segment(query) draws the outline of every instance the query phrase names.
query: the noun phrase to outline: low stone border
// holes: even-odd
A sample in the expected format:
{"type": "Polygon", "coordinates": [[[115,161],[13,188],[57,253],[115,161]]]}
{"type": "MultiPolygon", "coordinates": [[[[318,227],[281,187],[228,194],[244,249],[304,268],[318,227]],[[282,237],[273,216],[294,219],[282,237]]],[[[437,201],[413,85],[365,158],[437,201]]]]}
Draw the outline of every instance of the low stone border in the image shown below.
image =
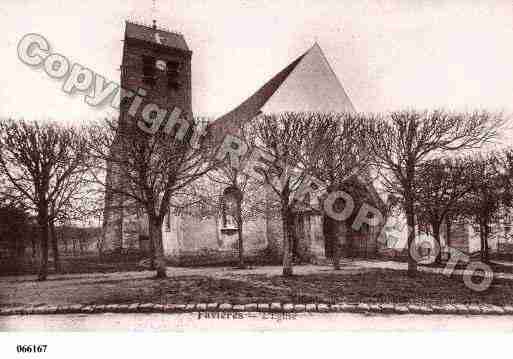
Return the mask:
{"type": "Polygon", "coordinates": [[[39,306],[23,307],[8,307],[0,308],[0,315],[33,315],[56,314],[82,314],[105,313],[180,313],[203,312],[262,312],[299,313],[304,312],[327,313],[343,312],[350,313],[410,314],[443,314],[466,315],[513,315],[513,305],[499,306],[486,304],[472,305],[458,304],[436,305],[397,304],[387,303],[339,303],[335,304],[315,303],[299,304],[274,302],[272,303],[257,303],[232,305],[228,303],[164,304],[144,303],[122,304],[96,305],[39,306]]]}

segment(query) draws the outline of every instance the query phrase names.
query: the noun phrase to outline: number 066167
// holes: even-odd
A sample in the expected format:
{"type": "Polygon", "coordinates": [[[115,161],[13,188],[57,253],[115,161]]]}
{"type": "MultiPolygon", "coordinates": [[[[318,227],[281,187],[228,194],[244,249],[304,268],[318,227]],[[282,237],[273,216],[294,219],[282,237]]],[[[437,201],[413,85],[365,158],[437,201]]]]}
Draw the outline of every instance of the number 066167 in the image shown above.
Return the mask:
{"type": "Polygon", "coordinates": [[[17,345],[17,352],[20,353],[45,353],[48,345],[44,345],[32,344],[30,345],[17,345]]]}

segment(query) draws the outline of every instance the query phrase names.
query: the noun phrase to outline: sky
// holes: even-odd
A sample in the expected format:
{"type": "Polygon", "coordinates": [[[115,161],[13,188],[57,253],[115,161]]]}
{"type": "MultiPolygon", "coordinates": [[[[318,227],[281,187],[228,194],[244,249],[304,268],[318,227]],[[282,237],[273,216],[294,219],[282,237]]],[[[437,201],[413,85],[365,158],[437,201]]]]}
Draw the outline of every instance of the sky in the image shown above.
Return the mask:
{"type": "Polygon", "coordinates": [[[444,108],[461,110],[484,109],[513,113],[513,1],[420,1],[268,0],[156,0],[156,10],[152,10],[152,0],[44,0],[0,0],[0,55],[2,67],[0,93],[0,116],[31,119],[51,119],[76,122],[99,118],[114,113],[108,107],[93,108],[85,104],[81,94],[67,95],[61,91],[62,82],[48,77],[44,71],[24,65],[17,57],[17,44],[26,33],[38,33],[47,38],[53,50],[114,81],[119,82],[124,21],[128,19],[150,23],[154,17],[158,23],[183,34],[192,52],[192,82],[193,110],[196,115],[218,116],[226,113],[250,95],[276,73],[318,42],[357,110],[364,112],[384,112],[400,109],[421,109],[444,108]]]}

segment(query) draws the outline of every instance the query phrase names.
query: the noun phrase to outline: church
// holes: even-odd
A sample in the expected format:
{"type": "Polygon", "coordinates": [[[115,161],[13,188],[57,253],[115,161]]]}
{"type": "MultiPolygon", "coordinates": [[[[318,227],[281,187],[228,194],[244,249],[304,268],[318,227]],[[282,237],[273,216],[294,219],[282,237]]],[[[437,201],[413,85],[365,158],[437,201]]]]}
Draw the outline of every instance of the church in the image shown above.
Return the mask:
{"type": "MultiPolygon", "coordinates": [[[[275,114],[283,112],[313,112],[332,113],[355,112],[355,108],[319,45],[316,43],[270,79],[237,107],[209,123],[206,133],[213,138],[221,139],[228,134],[235,134],[244,121],[250,121],[260,114],[275,114]]],[[[121,87],[134,91],[143,87],[147,92],[146,98],[163,107],[175,106],[192,117],[191,61],[192,55],[183,35],[157,27],[155,23],[151,26],[126,21],[125,35],[121,69],[121,87]]],[[[237,236],[222,228],[227,225],[218,205],[223,189],[212,186],[219,193],[210,193],[213,205],[183,209],[170,208],[162,229],[165,256],[170,263],[178,265],[197,265],[229,263],[235,261],[238,255],[237,236]]],[[[116,194],[107,187],[105,201],[103,250],[148,250],[148,234],[143,213],[135,209],[130,209],[123,197],[116,194]]],[[[243,228],[244,254],[247,261],[257,263],[280,263],[282,250],[281,218],[270,207],[272,199],[269,191],[262,189],[261,198],[265,198],[260,212],[245,219],[243,228]]],[[[324,262],[331,254],[331,245],[325,241],[325,216],[319,206],[312,205],[297,211],[294,217],[293,244],[292,248],[296,263],[324,262]]],[[[351,231],[345,223],[339,223],[338,239],[346,250],[342,255],[371,257],[379,250],[378,228],[363,227],[359,232],[351,231]]],[[[380,206],[382,202],[372,184],[358,178],[353,180],[368,194],[366,199],[371,205],[380,206]]],[[[115,177],[113,170],[107,172],[107,183],[110,188],[123,185],[123,179],[115,177]]],[[[120,122],[129,120],[127,109],[120,105],[120,122]]]]}

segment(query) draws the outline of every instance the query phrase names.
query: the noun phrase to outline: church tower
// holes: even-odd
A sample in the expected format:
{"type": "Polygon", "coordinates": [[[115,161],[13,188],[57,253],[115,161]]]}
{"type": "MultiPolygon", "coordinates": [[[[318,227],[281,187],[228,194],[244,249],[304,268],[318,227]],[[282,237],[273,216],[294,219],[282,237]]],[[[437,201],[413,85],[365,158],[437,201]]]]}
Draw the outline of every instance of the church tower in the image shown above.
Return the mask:
{"type": "MultiPolygon", "coordinates": [[[[121,70],[121,88],[132,90],[143,89],[147,92],[144,102],[151,102],[170,110],[174,107],[179,107],[183,113],[191,114],[192,110],[191,99],[191,57],[192,53],[189,49],[183,36],[180,34],[157,28],[155,20],[152,27],[127,22],[126,27],[122,61],[121,70]]],[[[121,117],[125,116],[126,109],[121,108],[121,117]]]]}
{"type": "MultiPolygon", "coordinates": [[[[129,91],[133,93],[143,94],[144,101],[134,119],[129,112],[132,99],[128,97],[122,99],[120,104],[119,121],[120,126],[135,124],[141,115],[141,108],[150,103],[158,105],[162,109],[167,109],[169,113],[175,108],[180,108],[183,118],[192,117],[191,74],[191,54],[183,35],[158,27],[154,19],[153,26],[149,26],[127,21],[125,31],[121,70],[121,88],[125,91],[129,91]]],[[[127,211],[127,199],[112,189],[124,186],[123,179],[118,175],[121,171],[116,171],[115,164],[110,164],[107,171],[104,219],[103,227],[104,233],[102,250],[118,250],[124,248],[139,248],[138,237],[141,230],[133,227],[137,226],[133,211],[127,211]]],[[[119,150],[115,140],[111,151],[119,150]]]]}

